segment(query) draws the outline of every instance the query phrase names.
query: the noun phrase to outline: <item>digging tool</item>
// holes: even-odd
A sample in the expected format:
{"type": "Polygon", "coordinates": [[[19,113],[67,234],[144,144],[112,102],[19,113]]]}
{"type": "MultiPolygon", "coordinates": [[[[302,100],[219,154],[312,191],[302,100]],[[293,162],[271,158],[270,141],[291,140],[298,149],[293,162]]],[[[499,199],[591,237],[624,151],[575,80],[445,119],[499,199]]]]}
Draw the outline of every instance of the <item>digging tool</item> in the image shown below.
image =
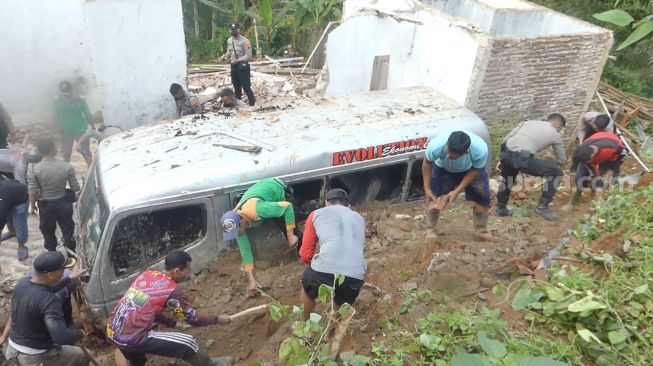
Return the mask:
{"type": "MultiPolygon", "coordinates": [[[[626,140],[619,126],[615,125],[615,130],[620,139],[630,153],[635,159],[640,166],[644,169],[644,172],[640,172],[626,177],[621,177],[617,179],[620,185],[626,183],[633,185],[637,184],[641,178],[644,173],[650,173],[651,171],[649,167],[644,163],[630,146],[626,140]]],[[[597,89],[596,94],[606,114],[612,118],[612,116],[598,90],[597,89]]]]}
{"type": "Polygon", "coordinates": [[[269,304],[264,304],[262,305],[261,305],[250,308],[229,316],[231,320],[232,321],[249,315],[254,314],[260,313],[268,309],[269,304]]]}

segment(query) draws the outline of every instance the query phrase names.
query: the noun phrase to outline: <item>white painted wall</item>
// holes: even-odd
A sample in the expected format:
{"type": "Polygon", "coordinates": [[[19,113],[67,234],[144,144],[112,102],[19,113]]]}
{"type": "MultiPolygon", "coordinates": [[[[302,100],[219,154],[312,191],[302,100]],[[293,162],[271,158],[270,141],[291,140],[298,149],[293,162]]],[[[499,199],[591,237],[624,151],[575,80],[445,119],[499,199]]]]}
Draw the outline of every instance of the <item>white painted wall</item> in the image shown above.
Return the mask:
{"type": "Polygon", "coordinates": [[[59,0],[55,1],[41,0],[0,0],[0,100],[11,115],[16,124],[48,122],[52,120],[53,104],[53,96],[58,90],[58,83],[65,79],[71,81],[79,93],[85,95],[92,111],[97,107],[96,88],[91,59],[86,46],[86,39],[83,30],[84,24],[80,0],[59,0]]]}
{"type": "Polygon", "coordinates": [[[0,86],[0,100],[18,125],[53,121],[53,96],[57,91],[59,80],[70,80],[77,92],[86,96],[92,112],[102,108],[106,123],[130,127],[174,116],[174,103],[167,90],[172,82],[185,82],[186,62],[181,5],[179,0],[109,0],[93,1],[71,0],[0,0],[0,86]]]}
{"type": "Polygon", "coordinates": [[[181,2],[166,0],[103,0],[85,3],[83,8],[86,32],[88,39],[105,120],[124,127],[131,127],[175,116],[174,102],[168,91],[171,83],[175,82],[185,85],[186,69],[186,57],[181,2]]]}
{"type": "Polygon", "coordinates": [[[388,88],[394,88],[424,85],[435,88],[462,105],[465,103],[479,46],[477,40],[466,29],[451,26],[445,21],[427,12],[412,15],[423,21],[424,25],[407,22],[399,22],[390,16],[381,18],[371,15],[361,15],[350,18],[330,34],[327,43],[327,60],[330,80],[326,93],[328,97],[369,90],[374,58],[381,55],[390,55],[388,82],[388,88]]]}

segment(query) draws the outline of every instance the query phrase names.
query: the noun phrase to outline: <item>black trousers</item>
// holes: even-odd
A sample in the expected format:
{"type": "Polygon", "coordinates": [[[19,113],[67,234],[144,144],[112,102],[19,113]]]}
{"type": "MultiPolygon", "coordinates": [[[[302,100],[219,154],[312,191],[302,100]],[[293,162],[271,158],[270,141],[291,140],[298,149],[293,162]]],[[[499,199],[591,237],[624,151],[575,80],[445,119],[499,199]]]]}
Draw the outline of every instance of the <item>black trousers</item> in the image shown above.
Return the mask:
{"type": "Polygon", "coordinates": [[[562,171],[558,165],[551,161],[536,158],[528,152],[513,152],[509,150],[505,150],[500,153],[501,169],[501,174],[504,180],[504,184],[502,184],[497,194],[497,200],[499,204],[507,204],[517,175],[522,172],[528,175],[536,176],[545,178],[545,183],[543,186],[541,200],[548,204],[551,202],[560,182],[559,178],[563,175],[562,171]]]}
{"type": "Polygon", "coordinates": [[[243,89],[248,98],[249,105],[254,107],[255,103],[255,97],[251,88],[250,71],[250,66],[248,63],[244,63],[245,67],[241,67],[242,63],[237,64],[231,64],[231,79],[234,89],[235,97],[240,100],[242,96],[243,89]]]}
{"type": "Polygon", "coordinates": [[[140,345],[119,348],[127,360],[129,360],[131,366],[144,366],[146,363],[146,354],[150,354],[167,357],[181,359],[187,361],[194,357],[199,350],[196,340],[191,336],[183,333],[173,332],[166,332],[150,331],[146,342],[140,345]]]}
{"type": "Polygon", "coordinates": [[[44,238],[44,245],[47,250],[52,251],[56,250],[57,244],[57,239],[55,233],[57,224],[62,231],[64,245],[68,248],[74,251],[76,250],[76,243],[74,237],[74,233],[75,225],[73,219],[73,204],[62,198],[55,200],[42,200],[38,201],[39,207],[40,230],[44,238]]]}
{"type": "Polygon", "coordinates": [[[9,130],[7,128],[0,124],[0,149],[4,149],[8,148],[8,144],[7,139],[9,134],[9,130]]]}

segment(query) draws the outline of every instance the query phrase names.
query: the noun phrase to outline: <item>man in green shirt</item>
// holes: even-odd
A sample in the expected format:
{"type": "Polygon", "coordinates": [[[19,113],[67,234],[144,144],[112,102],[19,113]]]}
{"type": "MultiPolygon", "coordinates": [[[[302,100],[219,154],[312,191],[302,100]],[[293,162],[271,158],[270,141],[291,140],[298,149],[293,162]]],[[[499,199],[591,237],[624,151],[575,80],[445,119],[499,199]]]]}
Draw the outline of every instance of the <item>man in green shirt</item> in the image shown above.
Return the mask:
{"type": "Polygon", "coordinates": [[[225,241],[236,239],[239,247],[244,266],[244,270],[248,272],[249,282],[248,289],[252,295],[257,294],[261,286],[256,280],[253,273],[254,269],[254,260],[248,235],[246,229],[259,227],[264,219],[277,219],[283,217],[285,224],[284,234],[289,246],[296,246],[299,240],[296,230],[295,217],[292,204],[286,200],[287,187],[281,179],[275,178],[267,178],[258,182],[246,191],[234,209],[225,213],[222,217],[220,223],[223,229],[223,237],[225,241]]]}
{"type": "Polygon", "coordinates": [[[72,83],[66,81],[59,82],[59,89],[60,93],[55,97],[55,118],[60,128],[62,135],[62,154],[65,162],[69,162],[74,142],[79,140],[81,136],[85,133],[89,125],[94,128],[92,117],[87,104],[83,97],[73,93],[72,83]]]}

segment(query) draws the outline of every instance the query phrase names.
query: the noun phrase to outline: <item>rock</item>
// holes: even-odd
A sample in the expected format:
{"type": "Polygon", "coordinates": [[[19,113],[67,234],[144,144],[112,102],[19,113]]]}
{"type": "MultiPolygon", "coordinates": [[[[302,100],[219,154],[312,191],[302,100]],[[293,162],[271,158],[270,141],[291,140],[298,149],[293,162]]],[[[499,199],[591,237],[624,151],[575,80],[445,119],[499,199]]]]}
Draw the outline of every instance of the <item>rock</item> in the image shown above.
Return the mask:
{"type": "Polygon", "coordinates": [[[496,280],[487,278],[482,278],[480,281],[480,283],[481,287],[490,288],[494,287],[495,283],[496,285],[496,280]]]}
{"type": "Polygon", "coordinates": [[[215,344],[215,340],[211,338],[207,340],[206,344],[206,348],[210,348],[215,344]]]}
{"type": "Polygon", "coordinates": [[[359,330],[362,332],[367,332],[368,328],[368,325],[366,324],[364,324],[360,326],[359,330]]]}
{"type": "Polygon", "coordinates": [[[255,267],[258,269],[264,270],[270,267],[270,263],[269,261],[261,260],[257,260],[255,263],[255,267]]]}
{"type": "Polygon", "coordinates": [[[413,227],[412,228],[412,223],[409,221],[401,221],[399,225],[399,228],[405,232],[411,232],[413,227]]]}
{"type": "Polygon", "coordinates": [[[396,220],[407,220],[411,218],[411,215],[403,214],[396,214],[395,217],[396,220]]]}
{"type": "Polygon", "coordinates": [[[386,302],[390,302],[392,300],[392,296],[389,294],[387,294],[381,299],[386,302]]]}
{"type": "Polygon", "coordinates": [[[533,238],[532,236],[532,241],[536,244],[540,245],[544,245],[548,243],[548,239],[546,237],[542,236],[534,236],[533,238]]]}
{"type": "Polygon", "coordinates": [[[417,283],[414,281],[409,281],[405,283],[404,284],[402,287],[405,291],[410,292],[411,292],[417,289],[418,287],[417,283]]]}
{"type": "Polygon", "coordinates": [[[476,262],[476,256],[475,256],[472,254],[464,254],[459,257],[459,260],[465,263],[470,264],[476,262]]]}
{"type": "Polygon", "coordinates": [[[367,306],[375,302],[376,302],[376,298],[372,292],[373,291],[367,290],[361,290],[357,298],[355,304],[357,308],[362,308],[367,306]]]}
{"type": "Polygon", "coordinates": [[[425,218],[424,215],[417,215],[415,216],[414,217],[414,221],[417,222],[423,222],[425,218]]]}
{"type": "Polygon", "coordinates": [[[431,297],[431,300],[437,303],[443,303],[445,300],[445,296],[440,293],[433,293],[431,297]]]}

